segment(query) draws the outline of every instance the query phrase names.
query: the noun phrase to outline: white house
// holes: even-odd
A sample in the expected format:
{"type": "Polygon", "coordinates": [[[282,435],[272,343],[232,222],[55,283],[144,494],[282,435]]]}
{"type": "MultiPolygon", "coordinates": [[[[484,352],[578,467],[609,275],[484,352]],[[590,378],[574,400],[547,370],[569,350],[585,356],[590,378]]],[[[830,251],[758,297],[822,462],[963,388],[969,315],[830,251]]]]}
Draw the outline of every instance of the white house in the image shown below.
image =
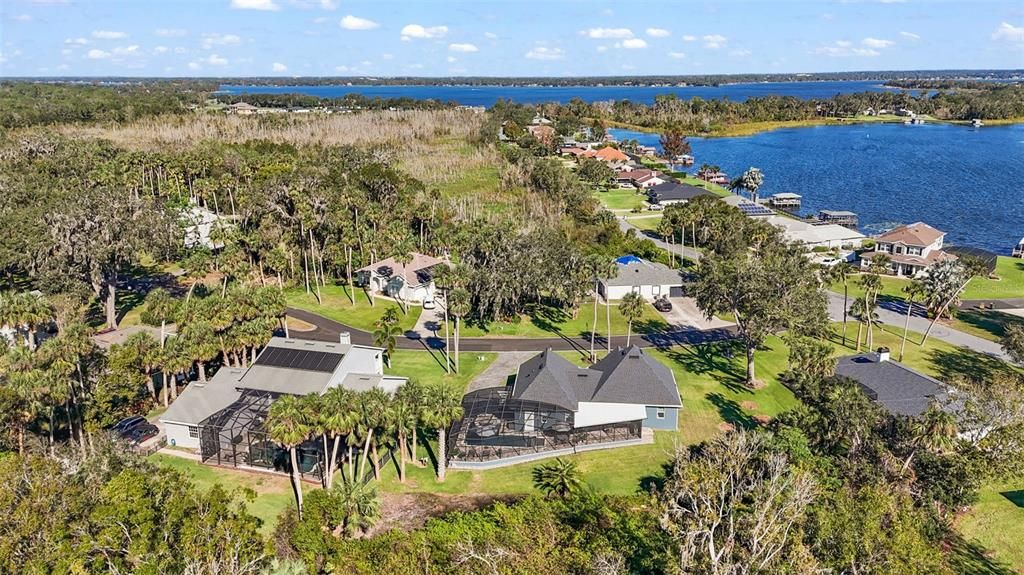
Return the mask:
{"type": "Polygon", "coordinates": [[[802,244],[809,249],[820,248],[853,250],[861,246],[866,236],[857,231],[835,224],[816,224],[811,222],[778,215],[773,215],[766,218],[767,222],[781,229],[786,240],[802,244]]]}
{"type": "MultiPolygon", "coordinates": [[[[201,430],[204,424],[219,414],[229,410],[246,395],[257,394],[274,398],[287,394],[302,396],[314,393],[321,394],[333,387],[339,386],[358,391],[379,387],[392,394],[406,379],[383,375],[383,349],[347,343],[348,334],[343,334],[343,342],[336,343],[276,337],[272,338],[253,364],[246,369],[223,367],[207,382],[192,382],[159,418],[165,429],[168,443],[173,446],[197,449],[201,448],[201,430]]],[[[254,427],[259,422],[251,422],[254,427]]]]}
{"type": "Polygon", "coordinates": [[[679,271],[659,263],[651,262],[632,256],[624,256],[616,260],[617,274],[613,277],[601,280],[599,287],[599,293],[606,299],[622,299],[627,293],[636,292],[649,300],[653,300],[663,296],[681,297],[683,293],[682,288],[682,276],[679,271]]]}
{"type": "Polygon", "coordinates": [[[373,291],[408,302],[421,302],[432,299],[436,290],[432,270],[438,266],[445,265],[444,260],[418,253],[411,253],[409,263],[401,263],[392,257],[376,262],[357,270],[360,284],[367,286],[373,291]]]}
{"type": "Polygon", "coordinates": [[[211,232],[219,225],[223,225],[223,218],[207,209],[194,204],[182,211],[181,220],[184,227],[184,247],[188,249],[199,247],[204,247],[208,249],[219,249],[224,246],[223,242],[211,240],[211,232]]]}
{"type": "Polygon", "coordinates": [[[946,260],[956,259],[956,256],[942,250],[945,233],[923,222],[918,222],[895,228],[876,237],[875,251],[861,254],[861,264],[863,269],[869,268],[873,257],[883,253],[891,259],[889,272],[894,275],[914,277],[922,273],[935,263],[946,260]]]}

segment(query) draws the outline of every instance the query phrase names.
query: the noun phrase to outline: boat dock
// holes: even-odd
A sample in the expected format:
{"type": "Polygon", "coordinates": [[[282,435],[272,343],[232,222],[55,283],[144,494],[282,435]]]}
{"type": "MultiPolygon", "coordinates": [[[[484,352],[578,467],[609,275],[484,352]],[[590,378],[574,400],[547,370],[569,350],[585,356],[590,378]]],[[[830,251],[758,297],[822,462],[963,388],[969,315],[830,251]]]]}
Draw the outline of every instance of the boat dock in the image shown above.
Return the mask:
{"type": "Polygon", "coordinates": [[[766,203],[775,208],[790,209],[799,208],[801,205],[802,196],[798,195],[798,194],[785,192],[776,194],[766,199],[766,203]]]}
{"type": "Polygon", "coordinates": [[[858,228],[858,217],[856,213],[850,211],[834,210],[819,210],[817,218],[823,222],[836,224],[853,229],[858,228]]]}

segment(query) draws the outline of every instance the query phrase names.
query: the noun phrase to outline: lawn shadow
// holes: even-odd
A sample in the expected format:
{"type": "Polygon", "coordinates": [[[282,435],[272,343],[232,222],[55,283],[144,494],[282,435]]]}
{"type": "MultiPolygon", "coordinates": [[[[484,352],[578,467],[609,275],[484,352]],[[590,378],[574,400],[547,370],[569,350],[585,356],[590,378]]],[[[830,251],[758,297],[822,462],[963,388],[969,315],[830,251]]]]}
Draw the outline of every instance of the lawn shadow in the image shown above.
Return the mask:
{"type": "Polygon", "coordinates": [[[1024,328],[1024,318],[996,310],[987,310],[970,309],[959,311],[956,317],[961,321],[971,326],[989,333],[1000,338],[1004,336],[1006,328],[1012,325],[1017,325],[1024,328]]]}
{"type": "Polygon", "coordinates": [[[978,379],[987,379],[1000,372],[1009,372],[1013,370],[1011,366],[998,358],[962,348],[951,350],[932,349],[928,353],[928,357],[932,364],[936,366],[942,378],[948,381],[959,378],[978,379]]]}
{"type": "Polygon", "coordinates": [[[997,562],[988,556],[990,552],[984,547],[974,542],[969,542],[960,535],[953,533],[947,538],[946,543],[949,547],[949,556],[955,571],[959,573],[968,573],[972,575],[1014,575],[1014,571],[1004,564],[997,562]]]}
{"type": "Polygon", "coordinates": [[[674,347],[665,351],[669,358],[680,365],[688,372],[700,375],[710,375],[728,390],[735,393],[751,392],[745,383],[746,373],[742,366],[737,365],[735,357],[743,354],[742,345],[734,340],[728,340],[694,346],[674,347]]]}
{"type": "Polygon", "coordinates": [[[663,462],[661,466],[662,473],[659,475],[648,475],[641,478],[638,485],[638,492],[654,494],[662,491],[668,477],[672,472],[673,465],[672,461],[663,462]]]}
{"type": "Polygon", "coordinates": [[[739,403],[733,400],[727,398],[719,393],[715,392],[705,395],[710,403],[715,406],[723,420],[738,429],[741,428],[748,430],[756,428],[758,425],[757,421],[743,410],[739,403]]]}
{"type": "Polygon", "coordinates": [[[1024,490],[1017,490],[1013,491],[1000,492],[1000,494],[1005,498],[1018,507],[1024,508],[1024,490]]]}

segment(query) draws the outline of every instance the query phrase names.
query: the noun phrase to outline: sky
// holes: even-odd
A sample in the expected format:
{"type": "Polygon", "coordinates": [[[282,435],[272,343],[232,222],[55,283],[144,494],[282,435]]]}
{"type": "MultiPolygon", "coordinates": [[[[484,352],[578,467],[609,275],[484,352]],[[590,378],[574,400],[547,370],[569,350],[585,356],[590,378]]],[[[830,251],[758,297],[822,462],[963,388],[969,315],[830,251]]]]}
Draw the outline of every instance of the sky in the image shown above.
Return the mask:
{"type": "Polygon", "coordinates": [[[871,70],[1024,68],[1024,0],[747,0],[650,2],[629,0],[402,0],[0,0],[0,76],[371,76],[550,76],[825,72],[871,70]]]}

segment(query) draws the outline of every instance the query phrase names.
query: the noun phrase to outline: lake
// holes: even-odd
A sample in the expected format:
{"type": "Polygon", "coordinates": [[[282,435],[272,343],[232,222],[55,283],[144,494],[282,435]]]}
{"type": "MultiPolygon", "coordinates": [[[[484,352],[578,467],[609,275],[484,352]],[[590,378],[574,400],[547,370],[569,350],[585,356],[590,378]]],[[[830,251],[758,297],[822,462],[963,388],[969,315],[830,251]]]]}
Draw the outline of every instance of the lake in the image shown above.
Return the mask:
{"type": "MultiPolygon", "coordinates": [[[[820,209],[850,210],[857,213],[863,233],[878,233],[899,224],[923,221],[947,232],[947,243],[976,247],[1007,255],[1024,233],[1024,125],[975,128],[942,124],[911,126],[898,124],[855,125],[784,129],[743,137],[719,138],[690,138],[697,166],[703,163],[717,164],[733,178],[754,165],[765,173],[765,181],[759,193],[763,197],[784,191],[803,195],[801,213],[816,213],[820,209]]],[[[615,129],[609,131],[620,139],[635,139],[646,145],[658,146],[659,135],[615,129]]]]}
{"type": "Polygon", "coordinates": [[[810,82],[785,82],[741,83],[716,86],[656,87],[626,86],[593,86],[559,87],[525,86],[518,87],[498,86],[307,86],[260,86],[220,85],[221,92],[232,94],[257,93],[296,93],[322,97],[340,97],[354,92],[372,98],[391,98],[436,99],[444,102],[453,101],[463,105],[484,106],[491,107],[499,98],[526,104],[557,102],[565,103],[577,96],[587,102],[628,99],[640,103],[653,103],[655,95],[671,93],[685,99],[697,96],[706,99],[727,98],[734,101],[744,101],[750,97],[777,96],[792,96],[802,99],[828,99],[838,94],[892,90],[884,87],[880,81],[814,81],[810,82]]]}

